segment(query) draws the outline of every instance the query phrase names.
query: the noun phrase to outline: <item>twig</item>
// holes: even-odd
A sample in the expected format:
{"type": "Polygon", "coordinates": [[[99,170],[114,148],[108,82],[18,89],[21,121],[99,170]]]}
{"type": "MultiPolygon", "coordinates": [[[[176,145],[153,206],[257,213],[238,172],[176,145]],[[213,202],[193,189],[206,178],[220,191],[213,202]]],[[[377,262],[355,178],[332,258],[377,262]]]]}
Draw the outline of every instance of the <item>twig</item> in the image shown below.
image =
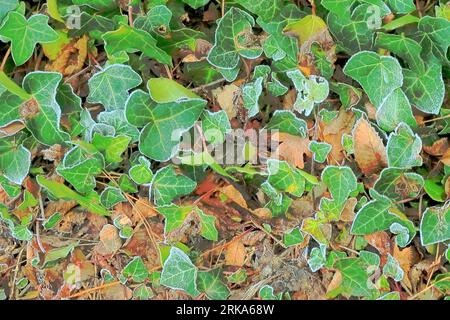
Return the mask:
{"type": "Polygon", "coordinates": [[[11,47],[9,47],[6,53],[5,54],[5,55],[0,66],[0,71],[3,71],[4,69],[4,67],[9,56],[11,52],[11,47]]]}
{"type": "Polygon", "coordinates": [[[27,246],[23,246],[19,253],[17,260],[18,261],[15,268],[14,275],[12,282],[10,294],[9,299],[11,300],[14,298],[15,294],[15,285],[20,264],[21,264],[21,260],[20,262],[23,253],[26,247],[27,246]]]}
{"type": "Polygon", "coordinates": [[[433,118],[434,119],[429,119],[422,122],[424,123],[428,123],[441,120],[448,118],[450,118],[450,114],[444,116],[433,118]]]}
{"type": "Polygon", "coordinates": [[[128,7],[128,18],[130,27],[133,27],[133,8],[130,4],[128,7]]]}
{"type": "Polygon", "coordinates": [[[216,80],[207,84],[202,85],[191,89],[191,91],[196,92],[202,91],[204,89],[221,83],[226,80],[223,78],[216,80]]]}

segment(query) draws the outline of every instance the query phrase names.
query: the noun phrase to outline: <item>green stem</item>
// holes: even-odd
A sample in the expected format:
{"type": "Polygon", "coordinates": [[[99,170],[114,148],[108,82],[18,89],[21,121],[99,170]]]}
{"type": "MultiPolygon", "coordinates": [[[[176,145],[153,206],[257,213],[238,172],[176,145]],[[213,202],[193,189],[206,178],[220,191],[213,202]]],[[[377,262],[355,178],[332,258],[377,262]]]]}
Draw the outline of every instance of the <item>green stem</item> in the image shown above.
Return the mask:
{"type": "Polygon", "coordinates": [[[10,92],[18,96],[24,100],[29,100],[32,96],[19,86],[2,71],[0,71],[0,84],[4,87],[10,92]]]}

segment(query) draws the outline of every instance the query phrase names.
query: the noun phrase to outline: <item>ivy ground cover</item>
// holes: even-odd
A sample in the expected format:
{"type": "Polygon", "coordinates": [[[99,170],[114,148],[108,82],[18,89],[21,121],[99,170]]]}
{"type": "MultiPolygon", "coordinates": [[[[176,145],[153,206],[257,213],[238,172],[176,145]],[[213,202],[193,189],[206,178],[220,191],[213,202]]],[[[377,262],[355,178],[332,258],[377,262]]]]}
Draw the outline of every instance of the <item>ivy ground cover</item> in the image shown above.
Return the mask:
{"type": "Polygon", "coordinates": [[[198,299],[205,300],[246,299],[277,300],[332,299],[397,300],[449,299],[450,286],[450,153],[449,143],[450,123],[449,88],[450,3],[445,0],[228,0],[220,1],[198,0],[60,0],[34,1],[0,0],[0,299],[198,299]]]}

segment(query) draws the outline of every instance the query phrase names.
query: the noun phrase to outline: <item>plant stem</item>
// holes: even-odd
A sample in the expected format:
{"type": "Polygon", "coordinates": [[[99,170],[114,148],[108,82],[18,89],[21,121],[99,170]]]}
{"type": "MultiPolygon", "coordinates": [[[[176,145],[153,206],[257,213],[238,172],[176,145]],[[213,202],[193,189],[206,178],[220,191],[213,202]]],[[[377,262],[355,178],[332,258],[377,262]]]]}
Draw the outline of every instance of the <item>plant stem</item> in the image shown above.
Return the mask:
{"type": "Polygon", "coordinates": [[[24,100],[29,100],[32,96],[23,89],[12,80],[2,71],[0,71],[0,84],[4,86],[8,91],[18,96],[24,100]]]}

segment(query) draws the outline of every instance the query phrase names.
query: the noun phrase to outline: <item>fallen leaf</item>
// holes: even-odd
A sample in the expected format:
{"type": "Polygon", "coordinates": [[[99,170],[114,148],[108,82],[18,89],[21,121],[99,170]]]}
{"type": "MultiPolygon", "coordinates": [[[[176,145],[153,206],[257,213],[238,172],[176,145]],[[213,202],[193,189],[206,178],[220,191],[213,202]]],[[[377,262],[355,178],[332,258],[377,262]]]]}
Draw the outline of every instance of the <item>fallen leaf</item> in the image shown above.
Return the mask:
{"type": "Polygon", "coordinates": [[[271,137],[271,139],[280,143],[276,150],[276,154],[278,154],[282,160],[286,161],[293,166],[297,167],[301,169],[304,168],[304,154],[311,158],[311,153],[308,148],[309,143],[309,139],[296,136],[281,132],[275,132],[271,137]]]}
{"type": "Polygon", "coordinates": [[[231,184],[221,189],[221,193],[223,193],[226,197],[234,202],[240,206],[244,208],[248,209],[248,206],[244,198],[240,192],[232,185],[231,184]]]}
{"type": "Polygon", "coordinates": [[[387,167],[387,162],[386,149],[381,139],[378,134],[368,121],[362,118],[356,123],[353,133],[354,149],[355,160],[364,175],[369,175],[380,172],[382,168],[387,167]]]}
{"type": "Polygon", "coordinates": [[[101,246],[97,247],[98,252],[103,255],[113,254],[120,249],[122,245],[122,241],[119,235],[118,229],[114,226],[110,224],[105,224],[101,230],[99,235],[101,246]]]}
{"type": "Polygon", "coordinates": [[[244,265],[246,256],[246,250],[244,245],[240,239],[236,239],[238,240],[234,240],[227,246],[225,254],[225,264],[228,265],[235,266],[239,266],[239,267],[244,265]]]}
{"type": "Polygon", "coordinates": [[[423,146],[423,150],[427,153],[433,156],[441,156],[445,154],[449,147],[448,138],[441,138],[433,143],[430,147],[425,145],[423,146]]]}
{"type": "Polygon", "coordinates": [[[343,134],[350,134],[355,121],[355,117],[354,112],[346,111],[342,108],[339,112],[338,116],[332,120],[330,122],[326,123],[322,121],[319,122],[320,132],[319,136],[320,140],[330,144],[332,148],[328,156],[328,163],[333,164],[340,164],[345,157],[344,150],[342,143],[342,138],[343,134]]]}
{"type": "Polygon", "coordinates": [[[229,119],[236,117],[237,113],[236,99],[240,94],[240,88],[234,84],[230,84],[223,87],[212,90],[212,93],[215,99],[223,110],[227,113],[229,119]]]}

